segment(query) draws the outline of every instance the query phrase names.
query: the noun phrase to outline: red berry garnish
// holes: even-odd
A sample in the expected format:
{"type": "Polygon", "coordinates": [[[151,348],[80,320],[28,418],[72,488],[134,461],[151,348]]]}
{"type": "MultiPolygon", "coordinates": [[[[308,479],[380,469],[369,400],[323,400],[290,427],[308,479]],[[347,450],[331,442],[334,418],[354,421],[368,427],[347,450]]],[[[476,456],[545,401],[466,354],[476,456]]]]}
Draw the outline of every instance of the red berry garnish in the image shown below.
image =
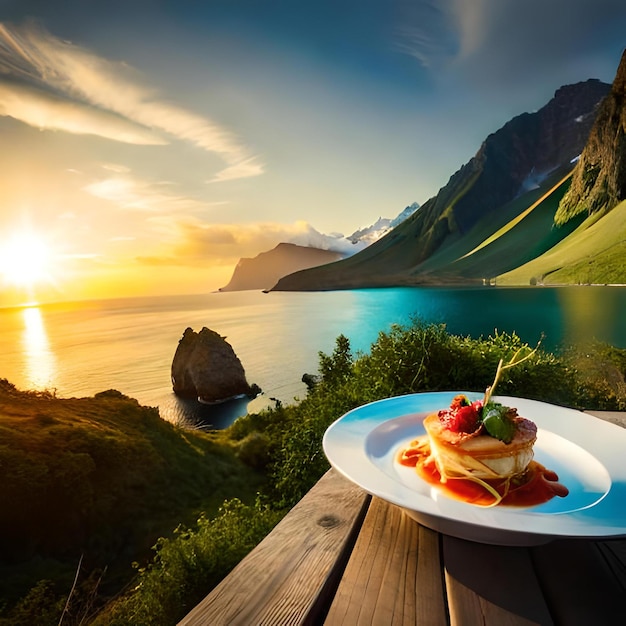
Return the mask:
{"type": "Polygon", "coordinates": [[[455,415],[456,425],[456,431],[459,432],[470,433],[475,431],[478,425],[479,416],[474,406],[471,405],[462,407],[457,410],[455,415]]]}
{"type": "Polygon", "coordinates": [[[479,427],[480,415],[482,408],[482,404],[479,400],[471,404],[463,404],[457,403],[458,396],[454,400],[450,409],[439,411],[438,416],[445,428],[458,433],[473,433],[479,427]]]}

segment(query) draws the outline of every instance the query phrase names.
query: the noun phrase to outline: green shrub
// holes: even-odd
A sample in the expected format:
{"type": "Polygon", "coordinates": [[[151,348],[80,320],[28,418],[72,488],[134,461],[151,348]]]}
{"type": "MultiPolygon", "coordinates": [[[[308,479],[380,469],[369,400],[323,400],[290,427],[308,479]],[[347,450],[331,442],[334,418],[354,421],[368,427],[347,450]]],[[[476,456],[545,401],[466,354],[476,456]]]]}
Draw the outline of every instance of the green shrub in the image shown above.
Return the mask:
{"type": "Polygon", "coordinates": [[[247,435],[239,444],[237,450],[237,456],[247,465],[255,469],[262,470],[268,465],[270,457],[269,448],[269,438],[264,434],[255,431],[247,435]]]}
{"type": "Polygon", "coordinates": [[[57,626],[63,611],[63,600],[59,598],[56,592],[54,582],[47,580],[41,580],[28,592],[29,593],[14,606],[6,617],[0,617],[0,626],[32,626],[36,624],[40,626],[57,626]]]}
{"type": "Polygon", "coordinates": [[[174,624],[183,617],[254,547],[265,537],[282,517],[282,513],[260,505],[248,506],[234,499],[225,503],[214,520],[201,516],[194,529],[178,528],[172,539],[160,539],[154,549],[156,554],[152,562],[146,567],[138,567],[137,581],[130,593],[104,611],[92,622],[93,626],[161,626],[167,624],[174,624]]]}

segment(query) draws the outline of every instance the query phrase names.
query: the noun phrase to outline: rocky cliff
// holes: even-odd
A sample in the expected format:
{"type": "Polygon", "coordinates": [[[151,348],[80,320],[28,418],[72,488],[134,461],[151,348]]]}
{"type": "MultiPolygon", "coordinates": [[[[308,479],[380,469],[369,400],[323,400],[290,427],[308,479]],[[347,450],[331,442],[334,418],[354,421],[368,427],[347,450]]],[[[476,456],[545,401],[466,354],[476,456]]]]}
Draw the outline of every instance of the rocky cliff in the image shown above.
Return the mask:
{"type": "Polygon", "coordinates": [[[435,277],[420,271],[420,266],[436,252],[461,238],[480,221],[498,214],[502,207],[533,187],[557,169],[570,170],[574,167],[572,161],[581,154],[601,103],[612,87],[595,79],[560,88],[546,105],[535,113],[525,113],[514,118],[486,139],[474,157],[457,171],[435,197],[430,199],[412,216],[384,237],[353,257],[323,267],[303,271],[284,277],[273,289],[281,290],[337,289],[371,286],[418,284],[429,282],[442,282],[442,276],[435,277]]]}
{"type": "Polygon", "coordinates": [[[238,263],[228,284],[219,291],[261,290],[271,288],[281,277],[300,270],[325,264],[341,259],[342,255],[337,252],[302,246],[289,243],[280,243],[272,250],[264,252],[252,258],[241,258],[238,263]]]}
{"type": "Polygon", "coordinates": [[[581,213],[587,215],[609,211],[626,198],[626,49],[622,56],[611,91],[601,104],[587,143],[576,166],[569,191],[560,203],[555,219],[556,224],[563,224],[581,213]]]}
{"type": "Polygon", "coordinates": [[[210,404],[217,403],[242,396],[255,397],[260,391],[259,386],[248,384],[243,366],[231,346],[224,338],[211,329],[204,327],[198,334],[189,327],[185,330],[176,350],[171,367],[171,375],[173,390],[179,396],[196,397],[199,401],[210,404]]]}

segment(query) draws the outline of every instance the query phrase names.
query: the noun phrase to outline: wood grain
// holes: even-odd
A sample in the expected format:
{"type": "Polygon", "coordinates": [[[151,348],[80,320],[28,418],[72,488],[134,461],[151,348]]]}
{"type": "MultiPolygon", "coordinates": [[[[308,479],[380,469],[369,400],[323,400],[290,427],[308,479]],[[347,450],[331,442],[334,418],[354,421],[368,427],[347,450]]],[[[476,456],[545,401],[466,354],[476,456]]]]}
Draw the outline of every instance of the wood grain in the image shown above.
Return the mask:
{"type": "Polygon", "coordinates": [[[624,577],[626,550],[626,540],[615,540],[600,542],[573,539],[556,541],[546,545],[533,548],[532,553],[538,578],[541,584],[556,621],[567,626],[586,626],[590,624],[626,624],[626,581],[624,577]]]}
{"type": "Polygon", "coordinates": [[[257,547],[198,605],[181,621],[179,625],[242,626],[313,624],[329,603],[343,568],[356,531],[360,525],[369,497],[360,489],[331,469],[257,547]]]}
{"type": "Polygon", "coordinates": [[[403,513],[400,509],[374,497],[370,507],[326,620],[325,626],[360,626],[371,625],[392,626],[441,625],[447,623],[438,534],[419,525],[403,513]]]}
{"type": "Polygon", "coordinates": [[[448,602],[452,626],[482,624],[498,626],[539,624],[547,626],[554,623],[535,575],[533,563],[528,548],[486,545],[447,536],[443,536],[443,550],[448,602]]]}
{"type": "Polygon", "coordinates": [[[584,412],[624,428],[626,428],[626,412],[602,411],[588,410],[584,412]]]}

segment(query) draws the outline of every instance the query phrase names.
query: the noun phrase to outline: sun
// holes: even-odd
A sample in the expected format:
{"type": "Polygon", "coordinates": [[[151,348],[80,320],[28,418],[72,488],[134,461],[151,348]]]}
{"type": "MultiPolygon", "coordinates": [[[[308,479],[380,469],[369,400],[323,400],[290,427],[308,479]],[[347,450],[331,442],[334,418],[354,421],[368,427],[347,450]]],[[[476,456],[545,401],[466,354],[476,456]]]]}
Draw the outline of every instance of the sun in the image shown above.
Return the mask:
{"type": "Polygon", "coordinates": [[[43,236],[33,231],[22,231],[15,233],[0,244],[0,273],[5,283],[24,288],[31,288],[41,283],[51,282],[51,274],[52,252],[48,243],[43,236]]]}

